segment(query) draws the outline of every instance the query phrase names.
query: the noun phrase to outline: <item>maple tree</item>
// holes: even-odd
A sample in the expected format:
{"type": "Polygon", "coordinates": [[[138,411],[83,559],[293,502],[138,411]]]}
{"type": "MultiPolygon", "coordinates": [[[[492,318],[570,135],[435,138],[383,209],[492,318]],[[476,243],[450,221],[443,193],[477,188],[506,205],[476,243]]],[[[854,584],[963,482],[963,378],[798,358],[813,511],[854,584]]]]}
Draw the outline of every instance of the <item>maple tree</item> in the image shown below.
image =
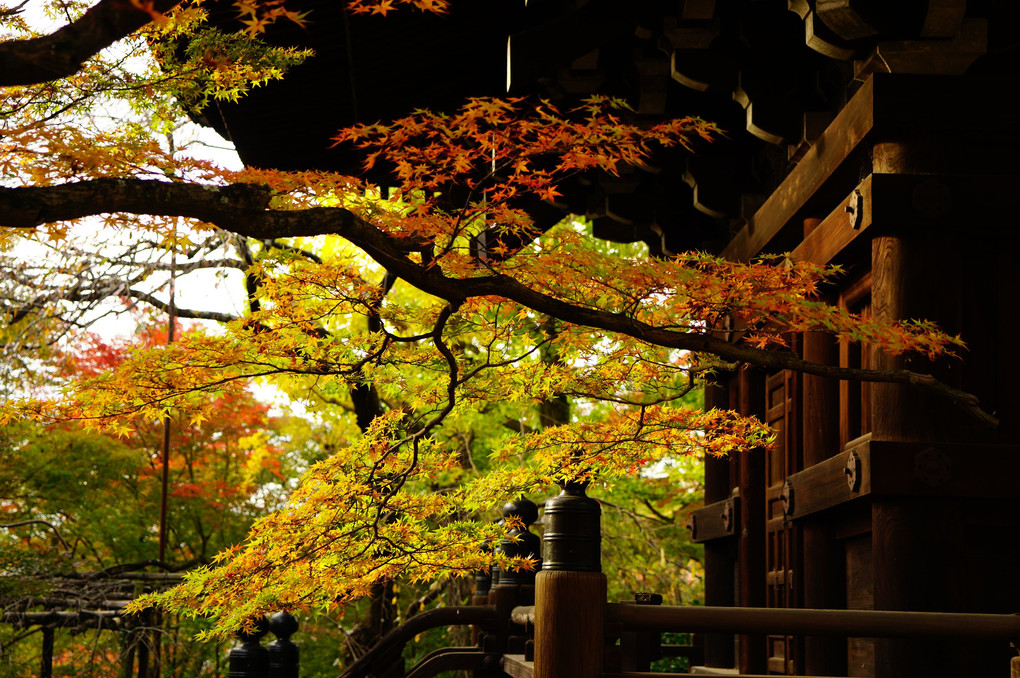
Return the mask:
{"type": "MultiPolygon", "coordinates": [[[[821,302],[818,290],[838,271],[784,258],[739,264],[698,252],[666,258],[619,254],[597,244],[578,220],[540,230],[521,206],[524,197],[555,201],[561,181],[583,172],[608,172],[714,139],[717,129],[690,117],[649,126],[630,123],[625,103],[599,96],[564,110],[547,101],[474,99],[454,113],[418,112],[396,121],[340,129],[335,141],[363,150],[368,167],[392,172],[388,194],[359,178],[314,171],[227,170],[187,152],[165,136],[186,117],[182,108],[240,95],[301,59],[301,54],[207,28],[200,6],[141,2],[134,21],[149,27],[122,47],[145,66],[103,53],[79,67],[80,59],[128,32],[127,23],[105,28],[60,69],[32,76],[31,69],[11,66],[6,88],[0,214],[7,247],[24,237],[66,239],[68,222],[95,216],[105,228],[180,252],[222,230],[247,239],[248,309],[217,332],[192,332],[168,346],[139,347],[109,371],[67,382],[59,399],[46,394],[10,399],[0,411],[0,420],[76,421],[120,435],[131,435],[135,426],[183,411],[209,419],[215,401],[238,397],[251,380],[279,380],[290,393],[355,410],[359,431],[305,473],[284,509],[258,519],[246,540],[216,555],[216,565],[193,572],[184,585],[152,600],[184,614],[215,616],[215,633],[228,633],[273,609],[335,610],[399,579],[418,581],[456,577],[490,565],[530,567],[527,556],[513,561],[479,548],[502,537],[502,528],[479,514],[523,493],[537,493],[554,481],[606,483],[687,453],[720,454],[769,444],[770,433],[759,421],[732,412],[685,407],[682,400],[719,370],[746,365],[848,379],[909,384],[943,395],[985,422],[993,422],[973,397],[916,372],[835,367],[811,363],[785,348],[788,332],[828,332],[894,354],[952,355],[963,343],[923,321],[881,322],[821,302]],[[494,430],[465,458],[462,437],[481,416],[517,419],[517,431],[494,430]],[[75,116],[116,100],[142,117],[112,126],[75,116]],[[574,405],[568,417],[544,426],[537,412],[559,398],[574,405]],[[191,40],[183,58],[166,41],[191,40]],[[42,81],[56,74],[68,78],[58,86],[42,81]]],[[[257,34],[272,17],[303,21],[280,4],[262,3],[249,12],[248,34],[257,34]]],[[[32,39],[5,43],[0,60],[30,47],[32,39]]],[[[352,5],[386,15],[394,2],[352,5]]]]}
{"type": "MultiPolygon", "coordinates": [[[[6,428],[0,442],[0,513],[3,573],[0,583],[0,604],[6,612],[45,609],[87,609],[119,591],[104,589],[119,575],[156,563],[161,489],[159,456],[161,429],[158,423],[137,426],[124,438],[83,431],[75,421],[46,426],[26,422],[6,428]]],[[[208,561],[215,552],[242,539],[254,518],[281,505],[294,465],[304,463],[292,448],[299,446],[286,422],[246,392],[210,402],[210,421],[190,422],[186,416],[175,417],[170,483],[169,547],[163,566],[173,572],[208,561]]],[[[58,653],[69,652],[77,667],[76,675],[107,675],[130,670],[133,655],[149,634],[128,623],[118,631],[96,629],[94,634],[59,633],[58,653]]],[[[95,374],[120,362],[134,345],[165,344],[166,331],[144,325],[134,340],[107,341],[90,334],[76,336],[56,362],[67,377],[95,374]]],[[[208,675],[203,665],[215,666],[216,647],[185,649],[196,630],[167,618],[162,657],[167,674],[208,675]]],[[[23,642],[32,635],[21,629],[2,630],[4,675],[29,675],[38,665],[34,644],[23,642]],[[17,669],[22,660],[31,668],[17,669]]]]}

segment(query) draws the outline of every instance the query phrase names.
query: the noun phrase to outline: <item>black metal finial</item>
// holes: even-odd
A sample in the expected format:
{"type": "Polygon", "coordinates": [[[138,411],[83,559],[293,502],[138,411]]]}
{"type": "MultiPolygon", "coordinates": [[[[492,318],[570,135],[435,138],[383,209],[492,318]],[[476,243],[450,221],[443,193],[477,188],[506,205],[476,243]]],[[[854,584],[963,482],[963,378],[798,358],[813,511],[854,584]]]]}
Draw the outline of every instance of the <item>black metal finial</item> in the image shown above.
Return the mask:
{"type": "Polygon", "coordinates": [[[297,619],[287,611],[280,611],[268,617],[268,628],[278,638],[268,644],[269,662],[272,672],[272,678],[298,678],[299,672],[299,648],[289,639],[297,630],[299,626],[297,619]]]}
{"type": "Polygon", "coordinates": [[[542,569],[549,570],[601,572],[601,541],[600,524],[601,508],[598,502],[585,494],[586,483],[569,482],[563,485],[559,495],[548,500],[545,504],[543,546],[545,558],[542,569]]]}
{"type": "Polygon", "coordinates": [[[538,510],[536,504],[522,496],[517,499],[505,505],[503,509],[504,518],[517,517],[523,524],[523,529],[513,529],[508,533],[508,537],[503,539],[497,548],[500,553],[510,557],[534,558],[538,561],[533,571],[519,570],[510,570],[499,574],[498,585],[533,585],[536,571],[542,568],[541,549],[541,541],[539,537],[530,532],[530,525],[538,519],[538,510]]]}
{"type": "Polygon", "coordinates": [[[228,678],[270,678],[269,669],[269,651],[260,644],[261,638],[269,631],[268,621],[263,617],[256,622],[255,630],[251,633],[243,631],[235,635],[242,643],[230,650],[228,656],[228,678]]]}
{"type": "MultiPolygon", "coordinates": [[[[474,604],[485,604],[484,600],[487,596],[493,584],[493,573],[497,568],[494,567],[488,570],[480,570],[476,571],[474,577],[475,583],[475,587],[472,593],[474,604]]],[[[482,551],[486,553],[490,552],[491,548],[486,544],[482,544],[482,551]]]]}

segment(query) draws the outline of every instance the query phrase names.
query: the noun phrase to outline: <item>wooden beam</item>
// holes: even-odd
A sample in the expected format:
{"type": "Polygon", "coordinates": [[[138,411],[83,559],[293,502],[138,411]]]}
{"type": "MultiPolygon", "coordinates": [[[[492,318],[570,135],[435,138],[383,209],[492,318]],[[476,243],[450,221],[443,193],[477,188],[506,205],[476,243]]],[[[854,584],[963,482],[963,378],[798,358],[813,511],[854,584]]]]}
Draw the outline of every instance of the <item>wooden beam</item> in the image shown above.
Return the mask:
{"type": "Polygon", "coordinates": [[[831,262],[863,233],[869,229],[894,227],[900,230],[935,227],[956,228],[965,223],[981,222],[985,233],[1006,234],[1013,227],[1000,216],[1013,210],[1016,196],[1020,189],[1020,175],[978,175],[870,174],[813,229],[792,252],[794,260],[825,264],[831,262]]]}
{"type": "Polygon", "coordinates": [[[892,40],[880,42],[869,57],[856,63],[855,78],[865,78],[874,73],[963,75],[972,63],[987,52],[988,36],[987,19],[969,19],[964,21],[958,32],[949,39],[892,40]]]}
{"type": "Polygon", "coordinates": [[[1020,634],[1020,616],[1013,614],[875,610],[830,610],[747,608],[718,608],[702,606],[640,606],[612,603],[607,605],[606,618],[610,623],[618,623],[627,631],[690,632],[728,630],[750,633],[772,633],[786,635],[831,635],[841,637],[906,638],[943,638],[951,641],[961,638],[982,638],[1007,643],[1020,634]]]}
{"type": "Polygon", "coordinates": [[[15,628],[26,628],[30,626],[41,626],[45,628],[82,628],[115,629],[120,627],[122,613],[118,611],[102,610],[82,610],[80,611],[19,612],[4,612],[0,618],[0,622],[11,625],[15,628]]]}
{"type": "MultiPolygon", "coordinates": [[[[731,260],[746,261],[768,249],[777,250],[792,248],[799,241],[803,218],[820,216],[810,212],[812,202],[826,202],[824,208],[835,221],[849,198],[832,210],[831,195],[842,184],[844,193],[854,186],[846,180],[857,175],[857,169],[838,170],[866,149],[865,142],[934,132],[934,138],[948,134],[950,142],[968,129],[1016,129],[1019,121],[1015,110],[998,106],[969,89],[966,80],[947,76],[877,74],[868,79],[773,193],[765,201],[723,251],[723,256],[731,260]],[[821,201],[818,194],[824,187],[829,197],[821,201]]],[[[981,209],[985,201],[979,198],[967,199],[968,191],[977,191],[979,196],[998,196],[998,202],[1011,193],[1003,186],[1016,182],[1013,168],[996,166],[1003,175],[990,177],[977,174],[967,177],[961,174],[949,183],[958,182],[960,211],[954,213],[954,218],[964,213],[969,221],[972,217],[969,208],[981,209]]],[[[911,179],[876,176],[872,178],[872,191],[877,190],[877,181],[890,181],[882,195],[909,203],[916,196],[894,181],[917,182],[932,178],[918,175],[911,179]]],[[[920,223],[924,207],[922,199],[915,210],[914,221],[920,223]]],[[[979,158],[990,153],[972,149],[967,157],[979,158]]],[[[823,244],[817,239],[813,246],[823,244]]]]}
{"type": "Polygon", "coordinates": [[[873,175],[868,175],[818,226],[814,228],[792,252],[792,259],[820,264],[829,263],[852,242],[872,225],[872,191],[873,175]]]}
{"type": "Polygon", "coordinates": [[[739,497],[716,502],[691,512],[689,527],[691,531],[691,540],[697,543],[733,536],[736,532],[738,520],[739,506],[739,497]]]}
{"type": "Polygon", "coordinates": [[[792,501],[788,503],[787,519],[798,519],[841,504],[871,493],[871,450],[869,442],[864,442],[790,476],[786,480],[788,487],[792,488],[792,501]]]}
{"type": "Polygon", "coordinates": [[[774,191],[741,231],[736,235],[722,253],[725,258],[741,261],[749,260],[757,254],[788,224],[793,221],[804,205],[832,175],[873,129],[875,121],[873,111],[875,78],[871,78],[863,85],[778,188],[774,191]]]}
{"type": "Polygon", "coordinates": [[[1020,445],[938,444],[865,440],[826,460],[788,477],[787,482],[793,489],[794,497],[788,519],[799,519],[867,495],[890,497],[951,497],[981,499],[1020,499],[1020,487],[1015,480],[1020,474],[1020,445]],[[996,468],[995,474],[983,473],[986,468],[996,468]],[[973,464],[976,459],[982,460],[980,467],[973,464]]]}
{"type": "Polygon", "coordinates": [[[1015,481],[1020,475],[1020,445],[1004,445],[899,443],[871,441],[871,492],[876,495],[897,496],[948,496],[964,498],[997,498],[1020,499],[1020,485],[1015,481]],[[986,469],[995,469],[994,473],[988,473],[986,469]]]}

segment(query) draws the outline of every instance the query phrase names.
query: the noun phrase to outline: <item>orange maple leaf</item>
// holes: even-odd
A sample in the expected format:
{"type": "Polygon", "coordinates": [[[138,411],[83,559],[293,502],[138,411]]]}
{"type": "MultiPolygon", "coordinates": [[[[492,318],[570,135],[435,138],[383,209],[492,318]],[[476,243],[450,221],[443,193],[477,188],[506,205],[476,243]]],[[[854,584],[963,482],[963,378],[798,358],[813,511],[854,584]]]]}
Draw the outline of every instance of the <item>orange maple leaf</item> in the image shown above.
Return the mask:
{"type": "Polygon", "coordinates": [[[383,0],[371,8],[371,13],[381,15],[385,17],[389,12],[394,11],[393,0],[383,0]]]}

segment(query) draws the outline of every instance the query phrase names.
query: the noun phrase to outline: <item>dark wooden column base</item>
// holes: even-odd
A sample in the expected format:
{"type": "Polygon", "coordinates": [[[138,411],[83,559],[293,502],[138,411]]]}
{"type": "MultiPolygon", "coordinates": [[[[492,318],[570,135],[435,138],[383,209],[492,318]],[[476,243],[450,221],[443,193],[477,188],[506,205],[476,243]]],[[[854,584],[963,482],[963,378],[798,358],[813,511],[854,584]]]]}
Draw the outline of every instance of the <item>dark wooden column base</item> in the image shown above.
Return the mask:
{"type": "Polygon", "coordinates": [[[602,572],[544,571],[537,573],[535,588],[535,639],[534,678],[597,678],[603,670],[604,620],[607,591],[607,578],[602,572]]]}

